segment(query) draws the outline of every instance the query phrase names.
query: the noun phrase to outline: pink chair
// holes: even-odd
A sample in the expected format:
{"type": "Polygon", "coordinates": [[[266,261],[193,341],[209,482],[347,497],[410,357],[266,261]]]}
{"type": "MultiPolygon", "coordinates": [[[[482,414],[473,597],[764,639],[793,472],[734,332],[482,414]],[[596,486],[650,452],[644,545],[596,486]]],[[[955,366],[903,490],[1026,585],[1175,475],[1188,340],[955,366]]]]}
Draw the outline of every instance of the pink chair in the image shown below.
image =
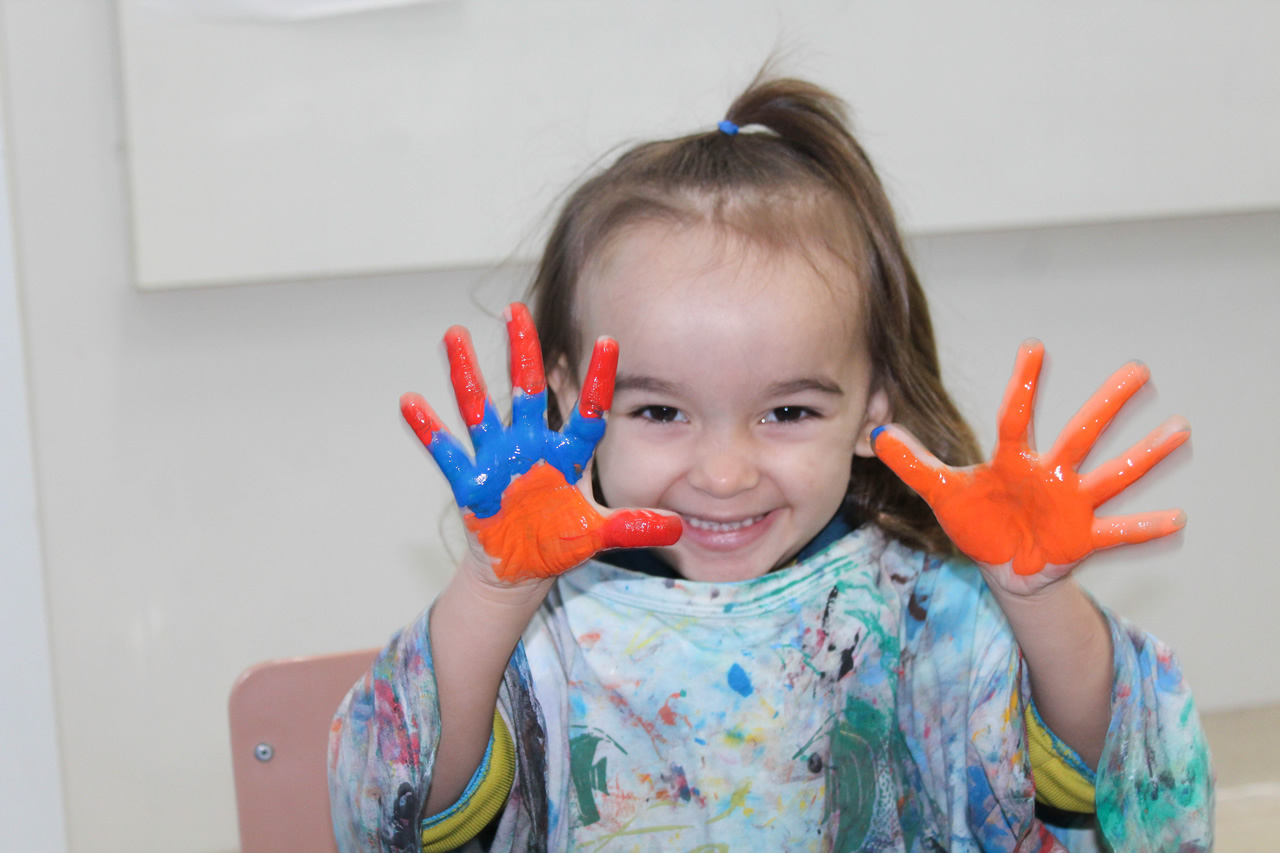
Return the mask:
{"type": "Polygon", "coordinates": [[[327,780],[327,744],[332,716],[350,687],[370,668],[378,649],[328,655],[274,660],[255,665],[239,675],[230,695],[229,714],[241,853],[277,853],[288,850],[303,850],[312,853],[336,853],[329,808],[327,780]]]}

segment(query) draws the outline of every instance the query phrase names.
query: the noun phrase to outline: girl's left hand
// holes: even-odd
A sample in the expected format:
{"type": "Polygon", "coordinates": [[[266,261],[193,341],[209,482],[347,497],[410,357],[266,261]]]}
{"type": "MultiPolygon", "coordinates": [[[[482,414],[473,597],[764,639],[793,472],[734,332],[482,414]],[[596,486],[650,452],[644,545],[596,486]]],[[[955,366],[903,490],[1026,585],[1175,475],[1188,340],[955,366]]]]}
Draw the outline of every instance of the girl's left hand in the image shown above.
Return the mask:
{"type": "Polygon", "coordinates": [[[1131,362],[1114,373],[1071,419],[1048,454],[1035,453],[1032,426],[1034,397],[1045,350],[1039,341],[1029,340],[1021,346],[999,415],[999,440],[990,463],[954,469],[939,461],[902,427],[893,425],[875,430],[873,439],[875,454],[931,506],[940,524],[958,548],[981,565],[989,581],[1011,595],[1030,596],[1069,574],[1075,565],[1095,550],[1146,541],[1173,533],[1185,525],[1185,515],[1180,509],[1098,518],[1094,510],[1134,482],[1190,437],[1186,420],[1175,415],[1123,454],[1082,475],[1076,470],[1115,415],[1150,376],[1145,364],[1131,362]]]}

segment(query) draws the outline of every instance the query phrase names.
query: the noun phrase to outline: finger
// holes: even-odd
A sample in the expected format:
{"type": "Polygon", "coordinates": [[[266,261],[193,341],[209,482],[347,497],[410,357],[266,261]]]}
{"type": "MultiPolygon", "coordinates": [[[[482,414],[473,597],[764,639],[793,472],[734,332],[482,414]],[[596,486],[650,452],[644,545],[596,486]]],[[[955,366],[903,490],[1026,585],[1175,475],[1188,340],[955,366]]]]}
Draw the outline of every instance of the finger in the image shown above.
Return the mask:
{"type": "Polygon", "coordinates": [[[1036,389],[1044,357],[1043,343],[1035,339],[1027,339],[1020,345],[1013,372],[999,411],[998,422],[999,445],[1025,442],[1027,447],[1034,447],[1031,427],[1036,389]]]}
{"type": "Polygon", "coordinates": [[[579,399],[578,412],[583,416],[589,418],[601,418],[611,407],[618,360],[618,343],[611,338],[601,337],[596,341],[579,399]]]}
{"type": "Polygon", "coordinates": [[[1093,507],[1099,507],[1140,478],[1190,437],[1190,427],[1186,420],[1179,415],[1170,418],[1122,454],[1101,464],[1081,478],[1081,487],[1090,498],[1093,507]]]}
{"type": "Polygon", "coordinates": [[[1172,534],[1183,528],[1186,523],[1185,513],[1180,510],[1164,510],[1152,512],[1095,519],[1092,531],[1092,544],[1095,549],[1102,549],[1127,544],[1137,544],[1172,534]]]}
{"type": "Polygon", "coordinates": [[[650,510],[619,510],[608,515],[601,533],[604,549],[617,548],[656,547],[672,545],[678,541],[682,533],[682,522],[678,516],[650,510]]]}
{"type": "Polygon", "coordinates": [[[416,393],[405,393],[400,399],[400,406],[403,417],[429,452],[455,491],[455,495],[464,485],[474,467],[466,450],[448,430],[424,398],[416,393]]]}
{"type": "Polygon", "coordinates": [[[455,325],[446,331],[444,338],[450,369],[450,375],[459,411],[468,428],[476,427],[483,422],[487,397],[487,389],[480,370],[469,333],[464,327],[455,325]]]}
{"type": "Polygon", "coordinates": [[[546,382],[539,339],[531,316],[526,306],[517,302],[508,306],[505,313],[509,340],[510,369],[513,388],[512,399],[512,430],[518,444],[525,445],[533,458],[540,457],[547,430],[546,418],[547,406],[546,382]]]}
{"type": "Polygon", "coordinates": [[[571,413],[560,439],[548,453],[548,457],[570,482],[577,482],[605,431],[604,415],[611,406],[618,358],[618,345],[612,338],[602,337],[596,342],[579,398],[579,404],[571,413]]]}
{"type": "Polygon", "coordinates": [[[1149,379],[1150,373],[1145,364],[1133,360],[1112,374],[1071,419],[1060,434],[1047,458],[1050,468],[1064,464],[1075,470],[1088,454],[1100,435],[1112,421],[1118,412],[1149,379]]]}
{"type": "Polygon", "coordinates": [[[909,431],[897,425],[877,427],[871,434],[873,451],[899,478],[931,505],[958,481],[958,474],[939,460],[918,441],[909,431]]]}
{"type": "Polygon", "coordinates": [[[450,374],[459,411],[462,416],[477,455],[488,446],[491,437],[501,436],[503,432],[502,422],[488,397],[486,385],[468,332],[463,326],[452,326],[445,334],[445,345],[450,367],[450,374]]]}
{"type": "Polygon", "coordinates": [[[521,390],[528,396],[544,392],[546,384],[541,349],[536,329],[528,308],[516,301],[508,306],[505,313],[509,340],[510,372],[513,388],[521,390]]]}

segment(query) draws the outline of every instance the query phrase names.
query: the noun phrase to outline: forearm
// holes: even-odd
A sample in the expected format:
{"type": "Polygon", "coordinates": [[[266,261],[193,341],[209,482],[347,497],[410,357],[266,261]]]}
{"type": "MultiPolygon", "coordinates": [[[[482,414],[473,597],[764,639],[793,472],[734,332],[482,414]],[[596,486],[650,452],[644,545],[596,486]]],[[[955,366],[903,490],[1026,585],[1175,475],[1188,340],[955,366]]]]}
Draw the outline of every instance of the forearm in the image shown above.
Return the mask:
{"type": "Polygon", "coordinates": [[[1111,715],[1111,695],[1114,677],[1111,633],[1105,616],[1069,575],[1030,596],[1016,596],[990,587],[1007,618],[1027,664],[1032,694],[1039,714],[1053,733],[1077,752],[1091,768],[1098,766],[1111,715]]]}
{"type": "Polygon", "coordinates": [[[461,795],[483,759],[493,727],[493,715],[504,671],[521,635],[554,581],[545,580],[514,587],[501,588],[476,580],[472,572],[461,566],[433,605],[429,628],[440,713],[440,736],[427,801],[422,817],[429,817],[450,807],[461,795]]]}

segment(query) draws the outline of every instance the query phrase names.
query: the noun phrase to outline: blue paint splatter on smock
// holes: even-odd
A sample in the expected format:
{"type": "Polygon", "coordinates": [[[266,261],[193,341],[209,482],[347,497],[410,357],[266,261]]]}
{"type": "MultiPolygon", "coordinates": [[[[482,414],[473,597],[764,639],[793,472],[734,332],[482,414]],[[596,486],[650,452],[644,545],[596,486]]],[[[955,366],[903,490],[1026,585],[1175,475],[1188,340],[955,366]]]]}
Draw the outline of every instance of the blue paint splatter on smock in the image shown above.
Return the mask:
{"type": "Polygon", "coordinates": [[[739,664],[734,663],[728,672],[728,683],[731,688],[742,696],[749,696],[753,691],[753,687],[749,678],[743,669],[739,664]]]}

